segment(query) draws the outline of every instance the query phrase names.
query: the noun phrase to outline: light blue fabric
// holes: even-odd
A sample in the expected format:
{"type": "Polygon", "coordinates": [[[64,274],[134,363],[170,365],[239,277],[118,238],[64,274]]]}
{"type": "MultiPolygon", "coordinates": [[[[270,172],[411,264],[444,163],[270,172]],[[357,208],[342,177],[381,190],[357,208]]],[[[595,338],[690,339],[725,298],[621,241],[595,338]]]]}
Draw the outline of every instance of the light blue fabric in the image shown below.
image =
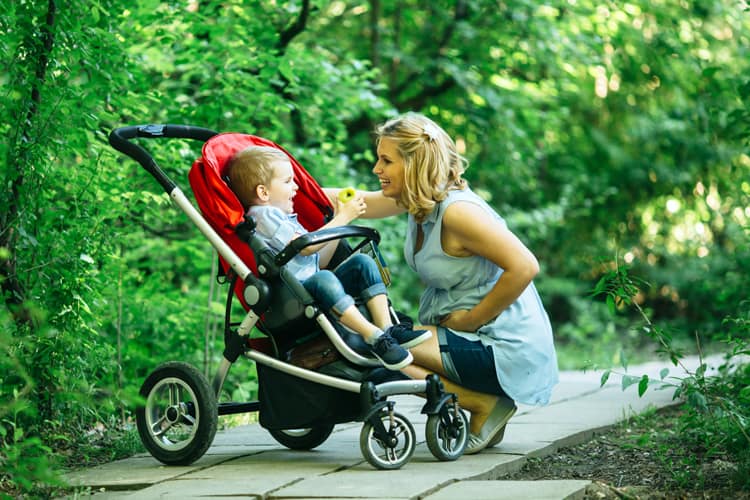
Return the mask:
{"type": "MultiPolygon", "coordinates": [[[[479,340],[492,349],[495,361],[495,369],[499,383],[511,399],[524,404],[548,404],[553,386],[558,382],[558,369],[551,325],[535,286],[532,282],[516,301],[496,318],[475,332],[450,331],[471,340],[479,340]]],[[[407,263],[420,277],[426,288],[420,299],[419,320],[423,325],[438,325],[443,316],[457,309],[471,310],[491,290],[503,272],[496,264],[480,256],[454,257],[443,252],[441,241],[442,218],[446,208],[452,203],[462,200],[471,202],[481,206],[504,224],[504,220],[487,204],[471,190],[450,191],[448,197],[437,205],[422,224],[424,236],[422,248],[415,255],[414,250],[418,225],[410,214],[404,251],[407,263]]]]}
{"type": "MultiPolygon", "coordinates": [[[[278,208],[270,206],[251,206],[247,213],[255,219],[257,232],[276,254],[284,249],[296,236],[302,235],[308,232],[298,221],[296,214],[287,214],[278,208]]],[[[303,281],[309,278],[319,270],[319,255],[316,253],[309,255],[298,254],[287,263],[287,267],[299,281],[303,281]]]]}

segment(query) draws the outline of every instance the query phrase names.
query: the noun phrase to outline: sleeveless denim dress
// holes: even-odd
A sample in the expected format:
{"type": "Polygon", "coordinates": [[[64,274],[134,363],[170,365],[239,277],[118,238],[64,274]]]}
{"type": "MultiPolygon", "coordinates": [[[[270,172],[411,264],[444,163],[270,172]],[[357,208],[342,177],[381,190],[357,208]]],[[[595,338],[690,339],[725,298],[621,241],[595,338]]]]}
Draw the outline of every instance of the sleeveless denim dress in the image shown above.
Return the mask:
{"type": "MultiPolygon", "coordinates": [[[[450,331],[469,340],[478,340],[492,349],[498,382],[510,398],[523,404],[548,404],[553,386],[558,382],[558,370],[551,325],[535,286],[532,282],[516,301],[493,320],[473,332],[450,331]]],[[[422,247],[415,255],[414,246],[416,241],[418,225],[411,214],[408,218],[408,225],[404,251],[406,262],[418,274],[426,288],[420,299],[419,322],[425,325],[439,325],[439,319],[453,310],[462,309],[470,310],[490,291],[503,272],[496,264],[480,256],[454,257],[443,252],[441,241],[442,218],[446,208],[455,201],[468,201],[481,206],[505,225],[505,221],[485,202],[469,188],[461,191],[450,191],[448,197],[437,205],[422,224],[424,238],[422,247]]]]}

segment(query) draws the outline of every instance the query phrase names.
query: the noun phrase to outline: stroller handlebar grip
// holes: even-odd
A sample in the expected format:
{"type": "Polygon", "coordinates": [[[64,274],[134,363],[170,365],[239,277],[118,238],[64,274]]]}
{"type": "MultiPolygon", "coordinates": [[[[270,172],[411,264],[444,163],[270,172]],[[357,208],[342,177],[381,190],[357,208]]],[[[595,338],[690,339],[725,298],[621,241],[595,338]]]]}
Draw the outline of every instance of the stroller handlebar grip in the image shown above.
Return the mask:
{"type": "Polygon", "coordinates": [[[137,138],[181,138],[205,141],[217,134],[214,130],[187,125],[152,124],[121,127],[113,130],[109,135],[109,143],[115,149],[135,160],[157,180],[168,194],[177,186],[161,169],[156,163],[151,155],[142,147],[131,140],[137,138]]]}
{"type": "Polygon", "coordinates": [[[294,257],[303,249],[310,246],[334,240],[353,237],[365,238],[366,241],[371,241],[377,244],[380,242],[380,234],[376,229],[368,227],[349,225],[323,229],[305,234],[295,239],[276,255],[275,262],[277,266],[282,266],[288,262],[294,257]]]}

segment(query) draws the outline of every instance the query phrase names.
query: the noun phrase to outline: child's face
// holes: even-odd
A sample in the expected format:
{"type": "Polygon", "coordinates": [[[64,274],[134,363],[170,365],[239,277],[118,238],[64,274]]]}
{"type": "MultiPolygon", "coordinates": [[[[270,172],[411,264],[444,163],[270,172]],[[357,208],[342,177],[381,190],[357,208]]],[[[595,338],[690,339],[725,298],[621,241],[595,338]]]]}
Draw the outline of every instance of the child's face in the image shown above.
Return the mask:
{"type": "Polygon", "coordinates": [[[276,207],[287,213],[293,213],[293,199],[296,194],[298,187],[294,180],[294,175],[292,166],[289,161],[279,161],[274,164],[274,176],[267,187],[268,199],[267,201],[269,205],[276,207]]]}

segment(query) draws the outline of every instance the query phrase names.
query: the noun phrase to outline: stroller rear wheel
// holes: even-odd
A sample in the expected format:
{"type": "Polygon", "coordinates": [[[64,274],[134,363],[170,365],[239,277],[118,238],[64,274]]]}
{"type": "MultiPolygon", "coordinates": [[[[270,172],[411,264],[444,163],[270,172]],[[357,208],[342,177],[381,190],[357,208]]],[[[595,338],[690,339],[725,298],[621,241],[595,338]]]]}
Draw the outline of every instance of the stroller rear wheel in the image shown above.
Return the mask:
{"type": "Polygon", "coordinates": [[[385,411],[373,418],[379,419],[384,428],[385,434],[380,436],[372,422],[368,420],[364,424],[360,434],[360,449],[363,456],[373,467],[383,470],[390,470],[399,469],[411,458],[416,446],[415,431],[409,420],[399,413],[385,411]]]}
{"type": "Polygon", "coordinates": [[[145,405],[137,408],[136,419],[139,435],[146,449],[158,460],[167,465],[189,465],[202,456],[212,443],[217,429],[218,417],[218,407],[215,395],[212,391],[204,375],[192,366],[182,362],[167,362],[157,367],[146,379],[141,387],[140,394],[145,400],[145,405]]]}
{"type": "Polygon", "coordinates": [[[329,437],[333,430],[334,424],[328,424],[309,428],[299,429],[269,430],[270,433],[276,441],[290,449],[297,450],[312,450],[324,442],[329,437]]]}
{"type": "Polygon", "coordinates": [[[445,404],[438,414],[430,415],[427,420],[425,432],[426,441],[429,449],[435,458],[442,461],[454,461],[463,455],[468,439],[469,428],[468,421],[463,411],[455,404],[445,404]]]}

